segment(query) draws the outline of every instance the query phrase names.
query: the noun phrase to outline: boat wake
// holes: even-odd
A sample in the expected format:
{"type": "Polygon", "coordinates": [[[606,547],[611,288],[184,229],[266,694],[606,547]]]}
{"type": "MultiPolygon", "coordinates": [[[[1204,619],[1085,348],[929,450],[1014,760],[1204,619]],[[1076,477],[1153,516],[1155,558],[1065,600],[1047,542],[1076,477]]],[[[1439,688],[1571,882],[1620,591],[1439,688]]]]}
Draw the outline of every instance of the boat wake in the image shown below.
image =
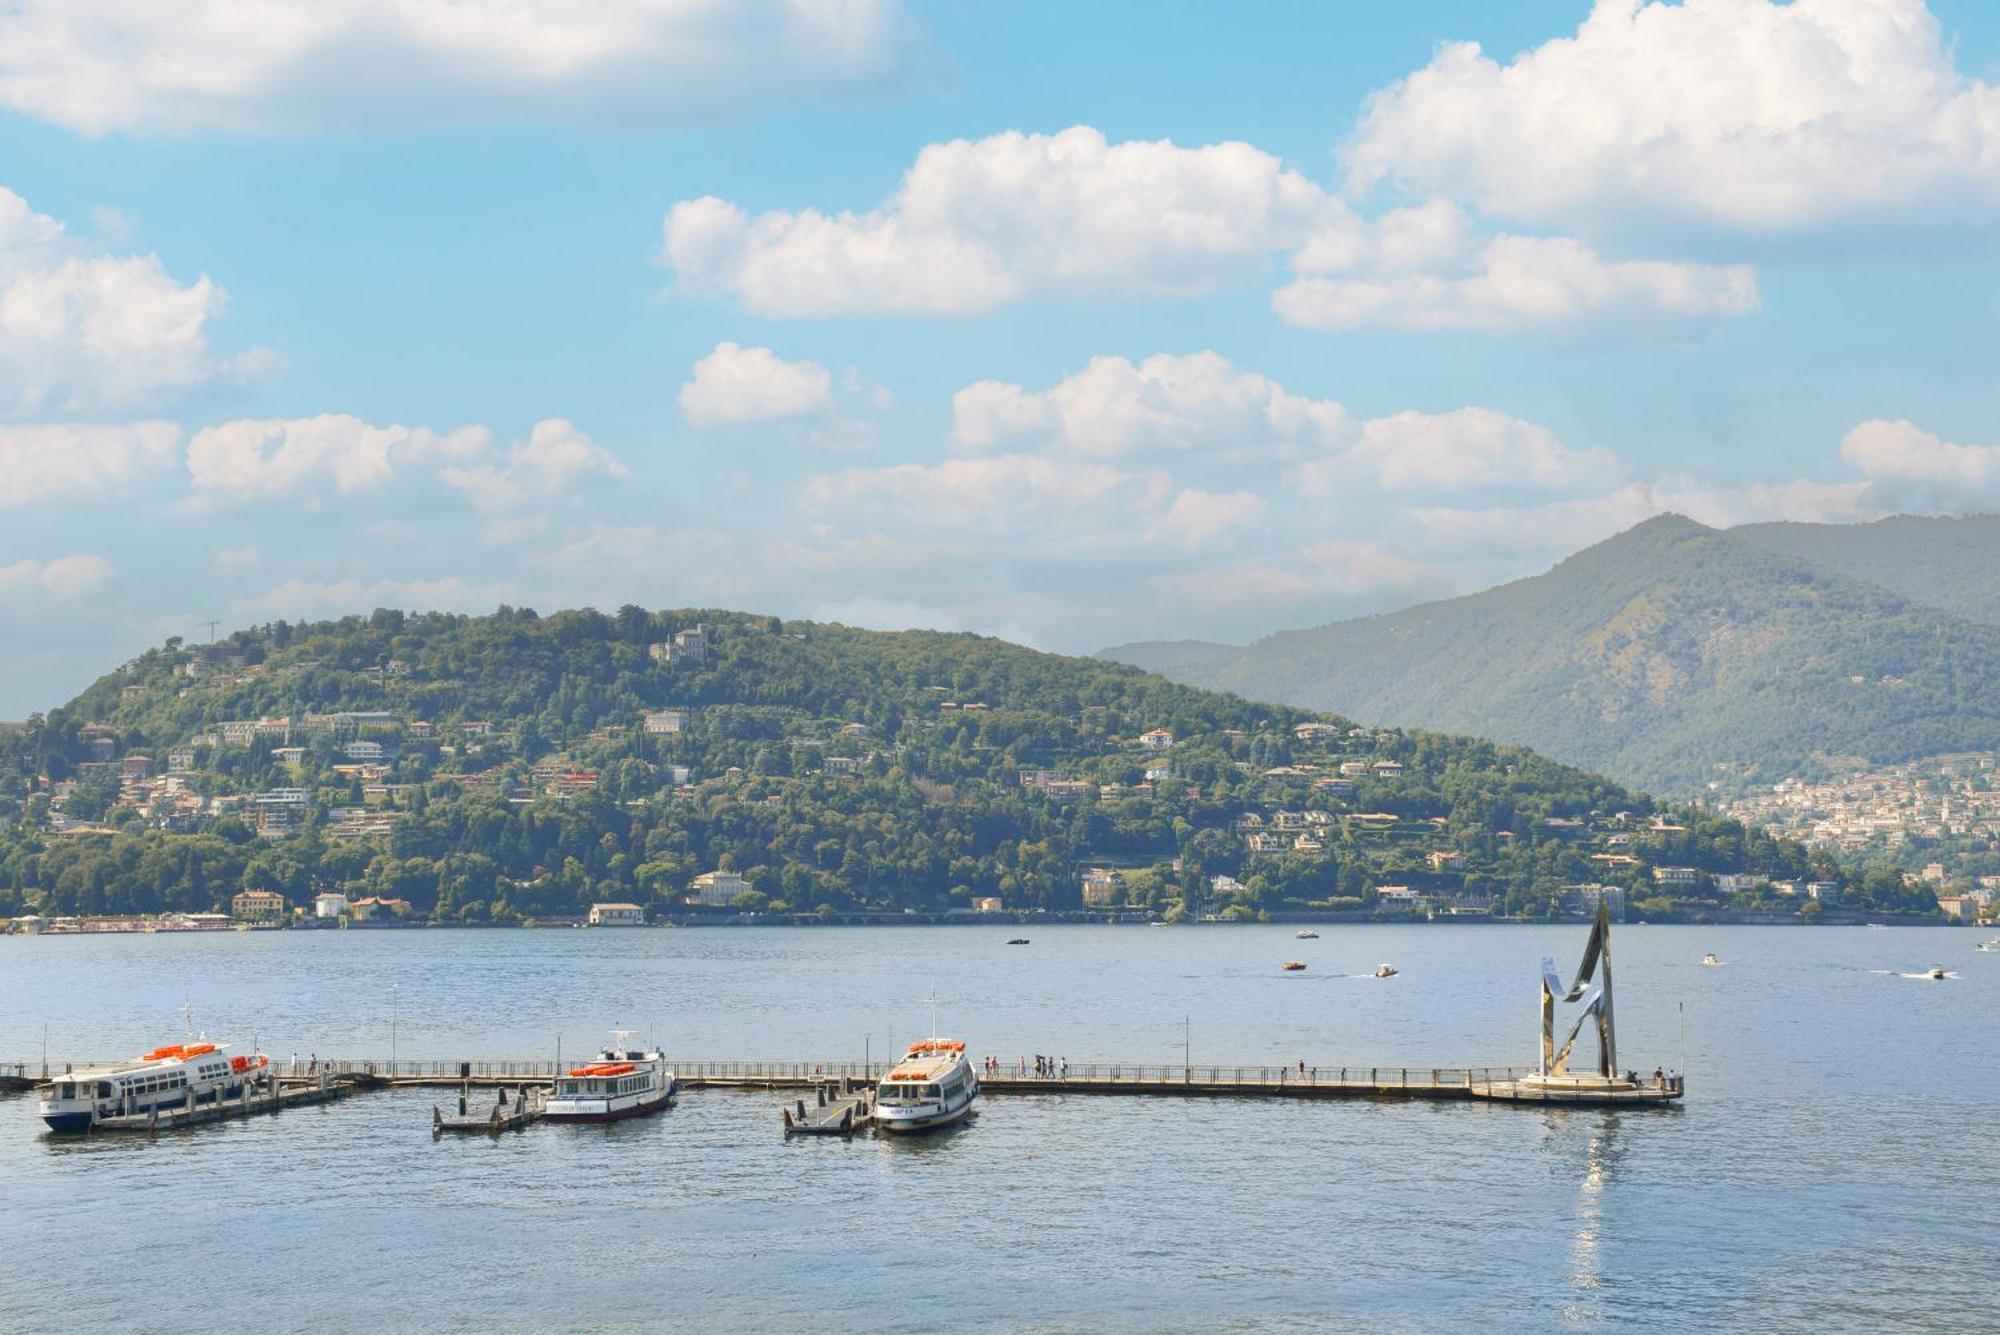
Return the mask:
{"type": "Polygon", "coordinates": [[[1958,979],[1960,975],[1955,971],[1937,969],[1913,972],[1885,969],[1874,969],[1867,972],[1880,976],[1889,976],[1912,980],[1939,981],[1950,979],[1958,979]]]}

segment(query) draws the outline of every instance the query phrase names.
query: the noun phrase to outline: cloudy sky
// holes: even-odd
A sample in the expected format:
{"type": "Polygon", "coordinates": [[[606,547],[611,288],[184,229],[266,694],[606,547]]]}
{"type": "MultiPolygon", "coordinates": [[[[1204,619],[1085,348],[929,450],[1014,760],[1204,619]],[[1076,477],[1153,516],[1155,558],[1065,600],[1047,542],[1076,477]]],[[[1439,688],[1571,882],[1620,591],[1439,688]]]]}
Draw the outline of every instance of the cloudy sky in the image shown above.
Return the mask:
{"type": "Polygon", "coordinates": [[[1733,0],[1384,4],[904,4],[894,0],[267,0],[254,21],[236,0],[0,0],[0,718],[51,706],[149,642],[257,621],[403,607],[726,606],[874,625],[970,628],[1064,651],[1153,637],[1243,638],[1514,578],[1665,507],[1714,523],[1992,507],[2000,484],[2000,415],[1991,391],[2000,332],[2000,15],[1980,0],[1733,0]]]}

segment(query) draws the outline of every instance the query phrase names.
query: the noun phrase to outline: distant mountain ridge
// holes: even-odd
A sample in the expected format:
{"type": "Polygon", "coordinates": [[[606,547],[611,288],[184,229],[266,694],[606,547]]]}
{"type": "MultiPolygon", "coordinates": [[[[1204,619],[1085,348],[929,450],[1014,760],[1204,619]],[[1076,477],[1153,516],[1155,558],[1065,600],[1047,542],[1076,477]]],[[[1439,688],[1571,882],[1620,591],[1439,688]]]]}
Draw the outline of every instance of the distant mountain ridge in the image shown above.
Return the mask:
{"type": "Polygon", "coordinates": [[[1861,526],[1770,524],[1725,532],[1664,514],[1571,557],[1544,574],[1462,597],[1271,637],[1232,653],[1153,644],[1106,650],[1105,655],[1185,681],[1278,702],[1506,740],[1659,792],[1694,793],[1716,779],[1732,787],[1862,762],[1879,763],[2000,744],[2000,527],[2000,518],[1896,520],[1861,526]]]}

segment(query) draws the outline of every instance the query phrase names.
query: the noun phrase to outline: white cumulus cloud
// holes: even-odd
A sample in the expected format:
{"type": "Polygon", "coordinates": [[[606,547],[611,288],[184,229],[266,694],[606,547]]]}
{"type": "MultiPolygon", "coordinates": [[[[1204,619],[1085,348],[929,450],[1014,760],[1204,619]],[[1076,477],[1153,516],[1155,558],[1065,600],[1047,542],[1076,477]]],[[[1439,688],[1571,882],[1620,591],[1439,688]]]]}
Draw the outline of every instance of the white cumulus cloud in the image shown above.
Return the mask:
{"type": "Polygon", "coordinates": [[[681,386],[677,400],[686,420],[697,428],[760,423],[830,414],[833,404],[833,378],[826,368],[810,360],[790,362],[778,357],[769,347],[744,347],[726,340],[695,364],[690,379],[681,386]]]}
{"type": "Polygon", "coordinates": [[[1467,199],[1490,215],[1571,227],[1584,217],[1611,223],[1667,217],[1755,233],[1886,217],[1921,225],[1990,222],[2000,201],[2000,88],[1958,73],[1936,19],[1921,0],[1645,0],[1598,0],[1573,36],[1553,39],[1502,65],[1468,42],[1445,44],[1426,66],[1373,96],[1343,154],[1354,186],[1388,181],[1405,191],[1467,199]]]}
{"type": "Polygon", "coordinates": [[[959,391],[954,398],[954,442],[965,450],[985,450],[1010,439],[1036,438],[1089,456],[1112,457],[1143,449],[1185,449],[1220,446],[1253,447],[1288,441],[1330,445],[1350,430],[1349,416],[1339,403],[1296,396],[1262,374],[1240,370],[1218,353],[1207,351],[1181,356],[1160,353],[1136,363],[1120,356],[1100,356],[1047,390],[1029,391],[1016,384],[982,380],[959,391]]]}
{"type": "Polygon", "coordinates": [[[732,298],[760,316],[804,318],[873,313],[932,315],[981,312],[1029,299],[1074,300],[1187,296],[1254,287],[1286,257],[1298,279],[1276,297],[1280,317],[1300,326],[1341,330],[1365,326],[1509,332],[1664,315],[1681,322],[1745,314],[1756,307],[1755,277],[1745,268],[1604,257],[1570,237],[1499,236],[1482,243],[1476,223],[1443,198],[1369,219],[1268,152],[1241,141],[1189,147],[1162,140],[1112,143],[1095,127],[1075,126],[1055,134],[1008,133],[926,146],[887,201],[864,211],[772,210],[754,214],[712,195],[679,202],[665,216],[662,258],[673,268],[679,294],[732,298]]]}
{"type": "Polygon", "coordinates": [[[176,463],[181,431],[174,424],[160,420],[113,425],[63,424],[0,425],[0,510],[54,501],[106,499],[176,463]]]}
{"type": "Polygon", "coordinates": [[[1219,494],[1191,487],[1176,494],[1158,524],[1158,532],[1169,541],[1191,553],[1234,546],[1247,536],[1253,536],[1267,509],[1264,497],[1246,490],[1219,494]]]}
{"type": "Polygon", "coordinates": [[[1283,321],[1305,329],[1340,330],[1374,327],[1421,331],[1460,330],[1491,333],[1601,326],[1648,328],[1664,325],[1695,325],[1753,313],[1761,304],[1754,270],[1746,265],[1720,265],[1654,260],[1608,260],[1575,238],[1501,235],[1486,243],[1460,271],[1301,277],[1273,294],[1273,308],[1283,321]]]}
{"type": "Polygon", "coordinates": [[[1556,490],[1615,481],[1621,468],[1616,458],[1603,450],[1568,448],[1546,427],[1487,408],[1470,407],[1443,413],[1402,412],[1365,421],[1354,444],[1342,454],[1302,465],[1298,476],[1311,494],[1327,494],[1342,477],[1365,476],[1387,490],[1459,490],[1511,486],[1556,490]]]}
{"type": "Polygon", "coordinates": [[[565,419],[547,419],[534,425],[528,439],[510,448],[502,458],[466,464],[450,464],[442,470],[444,481],[465,493],[481,511],[503,512],[546,501],[591,478],[619,478],[628,475],[623,464],[565,419]]]}
{"type": "Polygon", "coordinates": [[[547,419],[534,425],[527,439],[500,451],[488,427],[472,424],[445,431],[395,424],[377,426],[348,415],[330,414],[300,419],[245,419],[227,422],[197,432],[186,449],[189,478],[197,499],[220,502],[283,499],[313,503],[377,492],[390,484],[433,479],[463,494],[478,510],[500,514],[552,499],[587,479],[626,476],[624,466],[566,419],[547,419]]]}
{"type": "Polygon", "coordinates": [[[1186,355],[1160,354],[1135,362],[1120,356],[1095,356],[1081,370],[1040,391],[1001,381],[978,381],[955,394],[953,442],[964,453],[1037,445],[1047,453],[1108,459],[1148,451],[1205,451],[1225,457],[1287,461],[1286,480],[1306,495],[1322,498],[1361,483],[1387,490],[1466,490],[1497,487],[1560,489],[1607,485],[1620,477],[1619,461],[1603,449],[1567,447],[1543,426],[1476,405],[1444,413],[1402,412],[1372,419],[1358,420],[1338,401],[1295,394],[1268,376],[1239,368],[1212,350],[1186,355]]]}
{"type": "Polygon", "coordinates": [[[1868,478],[1938,487],[1962,493],[1986,491],[2000,476],[2000,446],[1965,445],[1946,441],[1906,420],[1875,419],[1859,424],[1847,433],[1840,446],[1843,459],[1868,478]]]}
{"type": "Polygon", "coordinates": [[[1099,130],[1080,125],[1055,134],[1012,133],[926,146],[891,199],[864,212],[771,211],[753,215],[713,196],[678,203],[665,218],[664,254],[682,291],[732,295],[754,312],[783,318],[876,312],[941,314],[984,311],[1034,295],[1177,295],[1237,287],[1263,277],[1275,251],[1297,245],[1341,205],[1272,155],[1240,141],[1186,148],[1167,141],[1108,142],[1099,130]]]}
{"type": "Polygon", "coordinates": [[[328,414],[310,418],[236,420],[198,431],[188,446],[187,465],[195,492],[223,499],[265,499],[319,494],[348,495],[380,487],[406,468],[472,459],[487,450],[492,436],[486,428],[472,425],[447,432],[400,425],[374,426],[348,415],[328,414]]]}
{"type": "Polygon", "coordinates": [[[667,124],[702,120],[782,101],[895,89],[923,73],[935,61],[925,31],[900,0],[348,0],[178,1],[162,4],[107,0],[15,0],[0,11],[0,106],[90,134],[225,131],[258,134],[492,123],[667,124]]]}
{"type": "Polygon", "coordinates": [[[1014,533],[1068,528],[1071,542],[1083,546],[1114,531],[1122,519],[1157,511],[1170,488],[1169,478],[1158,472],[1130,472],[1104,463],[1043,454],[1010,454],[988,457],[951,459],[935,465],[912,463],[849,470],[810,479],[805,492],[810,506],[817,510],[895,517],[909,526],[949,532],[1014,533]]]}
{"type": "Polygon", "coordinates": [[[170,275],[156,255],[114,255],[71,235],[58,220],[34,211],[21,196],[0,186],[0,412],[88,412],[138,407],[229,373],[254,374],[268,367],[274,355],[260,349],[234,362],[216,357],[208,341],[209,324],[223,312],[225,292],[205,276],[184,284],[170,275]]]}
{"type": "Polygon", "coordinates": [[[0,600],[14,601],[36,596],[63,599],[79,596],[101,588],[115,573],[110,561],[96,555],[69,555],[46,561],[28,559],[0,567],[0,600]]]}

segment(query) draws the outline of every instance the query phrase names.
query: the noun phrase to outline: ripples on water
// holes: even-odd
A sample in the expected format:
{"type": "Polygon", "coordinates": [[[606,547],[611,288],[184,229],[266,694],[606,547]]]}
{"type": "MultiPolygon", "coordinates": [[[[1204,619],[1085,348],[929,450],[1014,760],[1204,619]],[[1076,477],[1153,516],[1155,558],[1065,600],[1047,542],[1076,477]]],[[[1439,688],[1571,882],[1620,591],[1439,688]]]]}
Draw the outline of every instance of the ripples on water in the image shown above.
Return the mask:
{"type": "MultiPolygon", "coordinates": [[[[1456,1105],[994,1096],[974,1124],[925,1141],[783,1141],[774,1096],[691,1092],[663,1117],[608,1127],[537,1127],[493,1139],[431,1141],[428,1109],[445,1091],[405,1091],[146,1140],[43,1138],[27,1099],[0,1100],[0,1329],[614,1331],[655,1327],[1100,1330],[1369,1328],[1994,1329],[1988,1266],[2000,1229],[1978,1154],[2000,1086],[1993,1011],[2000,975],[1965,932],[1628,928],[1616,940],[1624,1064],[1674,1063],[1676,1002],[1687,1003],[1691,1103],[1677,1112],[1548,1111],[1456,1105]],[[1939,984],[1882,976],[1935,963],[1965,975],[1939,984]]],[[[654,1029],[682,1056],[839,1059],[884,1051],[929,1025],[924,997],[937,989],[943,1027],[994,1053],[1177,1063],[1187,1016],[1197,1061],[1426,1064],[1526,1061],[1532,1052],[1538,958],[1577,952],[1577,928],[1345,928],[1308,943],[1276,930],[1035,929],[1025,950],[983,930],[261,934],[220,938],[0,940],[0,1059],[36,1056],[46,1019],[56,1052],[113,1056],[172,1036],[184,996],[209,1030],[288,1054],[387,1055],[390,1007],[403,1057],[523,1057],[576,1052],[615,1020],[654,1029]],[[1352,977],[1386,958],[1404,971],[1392,981],[1352,977]],[[1287,957],[1313,963],[1303,977],[1276,972],[1287,957]]]]}

